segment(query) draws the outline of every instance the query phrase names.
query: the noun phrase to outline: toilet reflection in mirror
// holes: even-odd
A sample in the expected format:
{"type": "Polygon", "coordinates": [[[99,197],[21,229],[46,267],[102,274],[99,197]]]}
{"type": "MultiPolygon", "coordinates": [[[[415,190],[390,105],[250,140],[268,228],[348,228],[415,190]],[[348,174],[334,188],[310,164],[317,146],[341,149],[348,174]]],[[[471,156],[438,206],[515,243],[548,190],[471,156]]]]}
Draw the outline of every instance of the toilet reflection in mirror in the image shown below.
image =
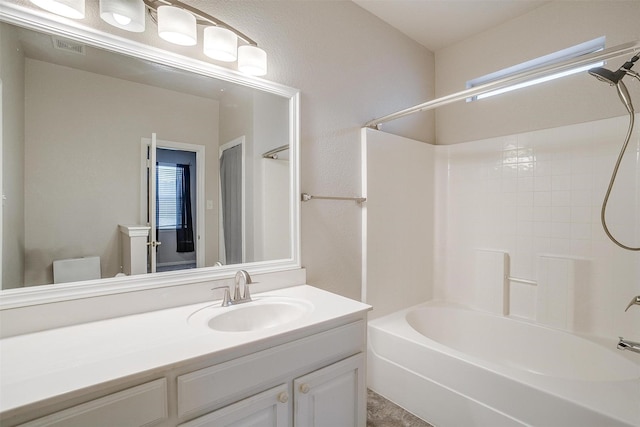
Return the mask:
{"type": "Polygon", "coordinates": [[[203,148],[203,169],[190,170],[194,188],[191,192],[191,226],[193,251],[188,244],[176,242],[176,223],[158,227],[161,244],[155,251],[162,257],[166,248],[174,253],[159,264],[168,269],[237,264],[291,258],[291,179],[293,166],[284,152],[276,159],[262,155],[290,141],[290,98],[126,56],[0,22],[2,44],[0,53],[3,64],[12,64],[2,69],[3,95],[3,192],[5,196],[2,223],[2,289],[54,283],[54,261],[99,258],[99,277],[106,278],[125,272],[125,264],[132,264],[132,254],[125,253],[120,226],[148,226],[146,163],[142,148],[143,140],[155,132],[160,141],[177,142],[203,148]],[[233,213],[225,213],[221,196],[220,147],[239,138],[243,139],[244,153],[241,172],[242,202],[233,213]],[[239,224],[228,229],[220,222],[225,216],[239,224]],[[239,242],[231,254],[232,242],[239,242]],[[181,244],[184,251],[175,250],[181,244]]]}

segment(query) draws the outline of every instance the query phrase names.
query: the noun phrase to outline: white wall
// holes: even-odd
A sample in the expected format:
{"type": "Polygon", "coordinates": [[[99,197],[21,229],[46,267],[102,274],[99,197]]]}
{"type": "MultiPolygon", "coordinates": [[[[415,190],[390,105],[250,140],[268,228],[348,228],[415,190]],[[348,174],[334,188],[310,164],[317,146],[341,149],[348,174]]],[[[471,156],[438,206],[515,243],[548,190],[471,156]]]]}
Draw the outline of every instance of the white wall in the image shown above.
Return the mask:
{"type": "MultiPolygon", "coordinates": [[[[442,96],[465,89],[465,81],[605,35],[607,48],[640,39],[640,27],[637,20],[640,15],[640,1],[617,1],[552,1],[528,13],[454,45],[436,52],[436,81],[437,95],[442,96]]],[[[576,75],[472,103],[459,102],[437,109],[437,144],[449,144],[566,125],[622,115],[625,111],[614,89],[583,72],[576,75]]],[[[630,58],[611,59],[606,67],[616,69],[630,58]]],[[[640,85],[628,78],[633,98],[640,96],[640,85]]]]}
{"type": "MultiPolygon", "coordinates": [[[[251,161],[253,172],[253,234],[253,260],[283,259],[292,257],[289,243],[290,239],[289,196],[290,181],[289,170],[289,162],[285,160],[266,159],[262,157],[263,153],[279,147],[288,143],[289,135],[289,126],[288,122],[289,102],[284,98],[272,96],[260,93],[255,93],[253,99],[253,131],[254,137],[251,161]]],[[[281,157],[287,158],[288,151],[279,153],[281,157]]]]}
{"type": "MultiPolygon", "coordinates": [[[[640,254],[626,251],[614,245],[605,235],[600,222],[600,206],[628,124],[628,117],[622,117],[511,135],[438,148],[438,182],[436,228],[442,230],[436,244],[442,260],[436,263],[438,271],[435,289],[435,297],[474,306],[473,296],[477,291],[476,249],[488,249],[508,252],[511,262],[511,276],[536,281],[542,277],[540,254],[582,260],[581,279],[567,286],[568,302],[563,308],[574,330],[613,339],[620,335],[640,339],[640,310],[623,311],[633,296],[640,294],[640,254]]],[[[640,130],[636,129],[610,199],[607,215],[612,233],[626,245],[640,246],[640,160],[640,130]]],[[[547,309],[538,298],[539,286],[525,285],[511,282],[510,314],[534,320],[547,309]]]]}
{"type": "Polygon", "coordinates": [[[1,288],[20,287],[24,279],[24,247],[25,243],[24,228],[24,108],[25,101],[24,84],[24,70],[25,64],[24,55],[14,32],[10,26],[0,23],[0,53],[0,77],[3,86],[2,95],[2,144],[0,144],[2,166],[2,193],[7,199],[2,201],[3,214],[0,235],[2,239],[2,267],[1,288]]]}
{"type": "Polygon", "coordinates": [[[364,193],[367,199],[363,214],[365,281],[363,285],[364,300],[374,308],[369,318],[378,317],[416,304],[431,298],[433,294],[435,236],[434,223],[435,147],[413,140],[365,128],[362,135],[364,193]]]}
{"type": "Polygon", "coordinates": [[[245,226],[246,262],[291,258],[292,254],[289,248],[290,235],[289,207],[288,191],[289,185],[289,175],[277,172],[269,177],[281,176],[278,182],[265,182],[265,161],[262,157],[263,153],[288,143],[289,139],[289,100],[276,95],[252,91],[245,96],[235,97],[230,101],[223,97],[220,110],[220,145],[225,144],[244,135],[245,141],[245,178],[247,184],[245,198],[246,221],[245,226]],[[267,246],[273,248],[284,248],[284,250],[264,250],[267,246]],[[265,204],[269,204],[271,212],[264,212],[265,204]],[[279,240],[279,242],[267,243],[266,238],[279,240]],[[267,216],[271,222],[277,219],[277,224],[266,223],[267,216]],[[264,194],[269,194],[272,200],[264,200],[264,194]],[[274,234],[266,230],[273,225],[274,234]],[[267,190],[264,185],[271,187],[267,190]]]}
{"type": "Polygon", "coordinates": [[[260,185],[261,193],[269,196],[262,199],[262,212],[259,217],[261,230],[260,241],[256,243],[256,252],[260,259],[284,259],[292,257],[290,241],[291,235],[291,222],[289,206],[290,194],[290,162],[286,159],[261,159],[262,167],[262,176],[260,185]]]}
{"type": "MultiPolygon", "coordinates": [[[[217,182],[217,161],[210,161],[211,156],[217,159],[217,139],[218,101],[188,95],[28,59],[26,67],[26,101],[25,164],[28,171],[25,181],[25,259],[25,284],[52,283],[52,260],[100,255],[103,277],[111,277],[120,271],[119,239],[118,224],[136,224],[140,222],[141,139],[155,131],[160,139],[207,146],[207,182],[217,182]]],[[[217,209],[206,211],[207,236],[217,245],[217,209]]],[[[217,201],[217,185],[207,186],[205,198],[217,201]]],[[[217,260],[217,250],[206,254],[210,266],[217,260]]]]}

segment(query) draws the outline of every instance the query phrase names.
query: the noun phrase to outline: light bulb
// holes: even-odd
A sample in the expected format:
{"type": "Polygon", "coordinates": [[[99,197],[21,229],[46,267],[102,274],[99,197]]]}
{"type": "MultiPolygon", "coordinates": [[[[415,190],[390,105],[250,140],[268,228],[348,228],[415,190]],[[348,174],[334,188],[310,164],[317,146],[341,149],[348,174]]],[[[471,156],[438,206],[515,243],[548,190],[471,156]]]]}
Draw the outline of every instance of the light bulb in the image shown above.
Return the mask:
{"type": "Polygon", "coordinates": [[[160,6],[157,10],[158,33],[161,38],[172,43],[184,46],[191,46],[197,44],[197,33],[196,20],[195,16],[185,10],[171,6],[160,6]]]}
{"type": "Polygon", "coordinates": [[[234,62],[237,58],[237,38],[236,34],[229,30],[221,27],[206,27],[204,33],[203,50],[204,54],[214,59],[226,62],[234,62]]]}
{"type": "Polygon", "coordinates": [[[145,29],[145,6],[142,0],[100,0],[100,17],[106,22],[118,28],[133,32],[143,32],[145,29]]]}
{"type": "Polygon", "coordinates": [[[125,26],[131,23],[132,19],[126,16],[118,14],[119,13],[113,13],[113,17],[115,21],[119,23],[121,25],[125,26]]]}
{"type": "Polygon", "coordinates": [[[238,48],[238,69],[242,72],[252,75],[259,76],[265,75],[267,72],[267,55],[265,51],[256,46],[248,45],[243,45],[238,48]]]}

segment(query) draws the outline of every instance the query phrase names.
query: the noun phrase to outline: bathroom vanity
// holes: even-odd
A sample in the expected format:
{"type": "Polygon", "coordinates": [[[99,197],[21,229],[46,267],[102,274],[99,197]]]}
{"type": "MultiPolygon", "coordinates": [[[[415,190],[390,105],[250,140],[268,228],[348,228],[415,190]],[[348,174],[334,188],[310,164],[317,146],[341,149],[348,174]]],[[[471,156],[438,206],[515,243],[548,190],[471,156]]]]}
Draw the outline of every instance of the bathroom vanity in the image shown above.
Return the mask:
{"type": "Polygon", "coordinates": [[[255,294],[253,302],[222,308],[219,301],[196,304],[14,336],[0,341],[2,364],[0,418],[2,426],[206,426],[239,425],[314,426],[364,426],[366,422],[365,358],[367,305],[304,285],[255,294]]]}

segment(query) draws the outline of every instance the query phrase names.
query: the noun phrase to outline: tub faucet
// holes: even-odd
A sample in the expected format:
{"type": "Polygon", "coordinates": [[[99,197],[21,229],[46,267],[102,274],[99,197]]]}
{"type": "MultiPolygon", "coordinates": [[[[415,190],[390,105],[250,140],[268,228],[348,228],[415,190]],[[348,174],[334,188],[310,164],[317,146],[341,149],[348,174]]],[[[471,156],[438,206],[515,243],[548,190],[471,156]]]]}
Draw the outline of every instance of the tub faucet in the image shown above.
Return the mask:
{"type": "Polygon", "coordinates": [[[628,340],[626,340],[621,337],[619,337],[619,342],[617,346],[618,349],[623,350],[628,350],[633,352],[640,353],[640,343],[628,340]]]}
{"type": "Polygon", "coordinates": [[[634,305],[640,305],[640,296],[637,296],[633,298],[628,305],[625,310],[625,312],[634,305]]]}

